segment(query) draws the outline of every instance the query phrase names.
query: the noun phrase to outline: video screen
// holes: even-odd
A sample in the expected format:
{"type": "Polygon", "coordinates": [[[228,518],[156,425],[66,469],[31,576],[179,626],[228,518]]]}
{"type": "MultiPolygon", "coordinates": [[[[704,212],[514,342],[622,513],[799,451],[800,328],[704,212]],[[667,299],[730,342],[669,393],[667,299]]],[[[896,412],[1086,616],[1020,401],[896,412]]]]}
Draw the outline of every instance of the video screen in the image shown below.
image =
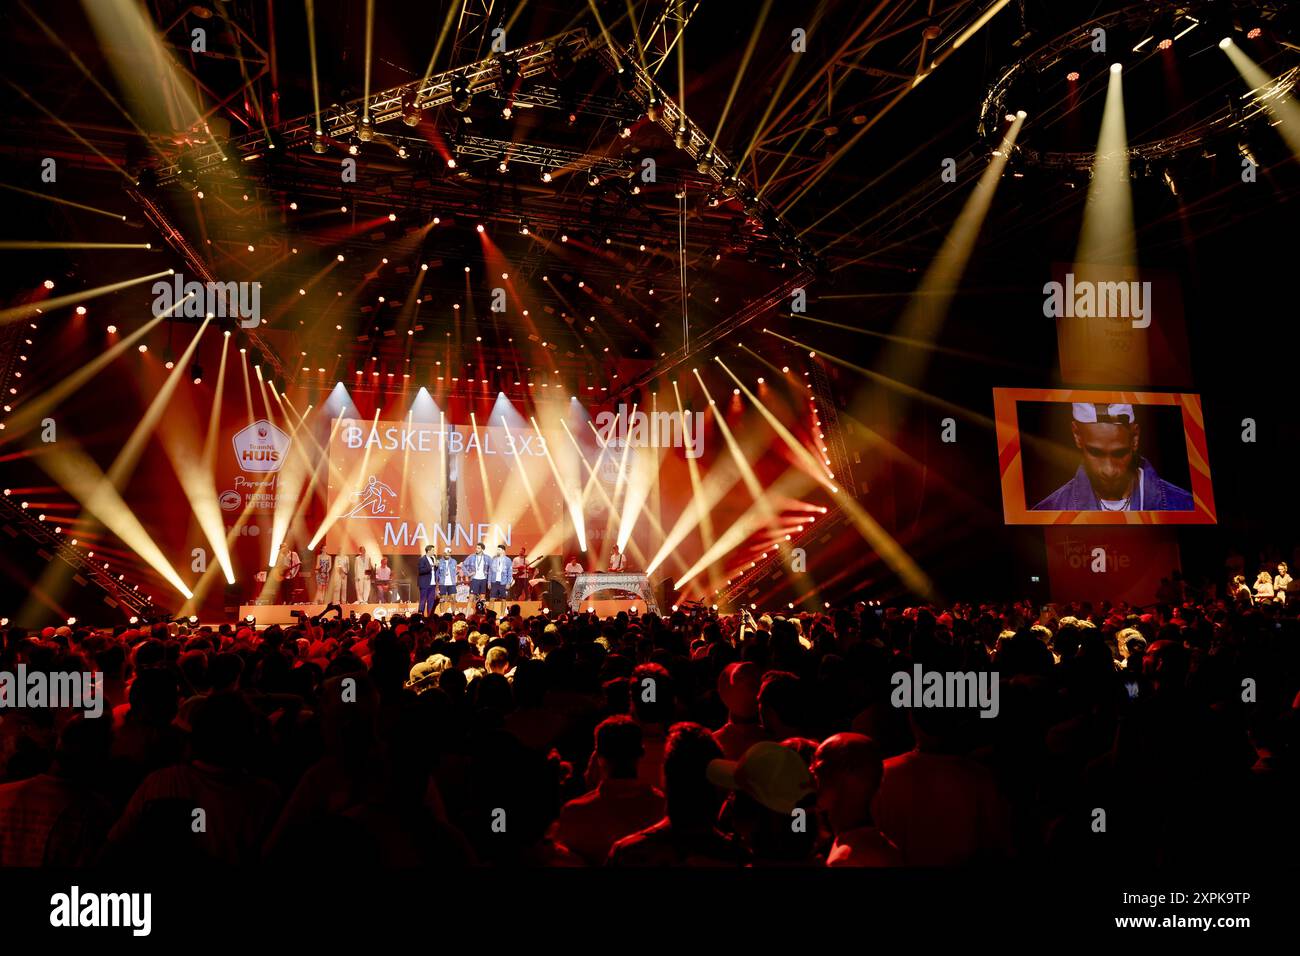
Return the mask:
{"type": "Polygon", "coordinates": [[[345,419],[333,430],[329,448],[329,500],[333,521],[326,537],[328,552],[348,551],[359,545],[380,553],[419,555],[428,544],[460,554],[471,552],[480,540],[492,549],[501,544],[512,552],[521,545],[531,547],[563,520],[562,499],[547,454],[548,436],[531,429],[388,421],[371,422],[345,419]]]}
{"type": "Polygon", "coordinates": [[[1005,522],[1011,524],[1212,524],[1216,518],[1200,398],[1195,394],[1062,389],[993,389],[1005,522]]]}

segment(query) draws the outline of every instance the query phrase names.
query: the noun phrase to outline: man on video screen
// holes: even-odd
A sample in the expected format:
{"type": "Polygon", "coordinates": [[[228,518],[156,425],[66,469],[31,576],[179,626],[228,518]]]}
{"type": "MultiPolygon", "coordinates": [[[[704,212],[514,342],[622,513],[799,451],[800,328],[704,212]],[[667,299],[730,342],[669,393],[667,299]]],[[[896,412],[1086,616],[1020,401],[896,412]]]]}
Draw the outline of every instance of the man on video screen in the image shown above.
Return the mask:
{"type": "Polygon", "coordinates": [[[1138,453],[1140,432],[1131,404],[1073,403],[1071,429],[1075,446],[1080,450],[1081,463],[1073,478],[1036,505],[1032,510],[1073,511],[1186,511],[1193,509],[1193,499],[1189,492],[1159,477],[1150,463],[1138,453]]]}

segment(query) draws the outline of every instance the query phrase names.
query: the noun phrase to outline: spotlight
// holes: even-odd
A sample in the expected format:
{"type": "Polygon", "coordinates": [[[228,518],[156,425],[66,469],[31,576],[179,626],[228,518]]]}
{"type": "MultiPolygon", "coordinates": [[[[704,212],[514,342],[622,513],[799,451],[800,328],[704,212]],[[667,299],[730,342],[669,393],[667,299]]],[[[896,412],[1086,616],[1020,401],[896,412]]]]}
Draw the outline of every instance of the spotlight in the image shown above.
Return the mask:
{"type": "Polygon", "coordinates": [[[1113,74],[1119,74],[1123,68],[1121,63],[1116,62],[1110,65],[1110,72],[1113,74]]]}
{"type": "Polygon", "coordinates": [[[194,384],[196,385],[201,384],[203,376],[203,370],[201,366],[198,362],[193,362],[190,368],[190,374],[194,384]]]}
{"type": "Polygon", "coordinates": [[[361,122],[357,129],[357,138],[363,142],[368,142],[372,140],[374,135],[374,131],[372,122],[368,116],[364,116],[361,122]]]}
{"type": "Polygon", "coordinates": [[[549,170],[543,170],[540,177],[542,182],[546,183],[550,183],[553,179],[552,174],[549,170]]]}
{"type": "Polygon", "coordinates": [[[1072,82],[1077,82],[1080,78],[1079,72],[1075,71],[1070,71],[1066,77],[1067,81],[1072,82]]]}
{"type": "Polygon", "coordinates": [[[53,290],[55,283],[51,280],[46,279],[43,284],[43,287],[48,290],[53,290]]]}
{"type": "Polygon", "coordinates": [[[402,118],[404,123],[409,127],[414,127],[419,124],[421,117],[421,111],[416,107],[413,96],[410,100],[404,102],[402,118]]]}
{"type": "Polygon", "coordinates": [[[471,102],[472,95],[469,89],[469,83],[466,76],[460,75],[452,79],[451,83],[452,105],[459,112],[463,113],[467,111],[471,102]]]}
{"type": "Polygon", "coordinates": [[[505,174],[508,170],[508,162],[503,153],[499,158],[498,167],[498,172],[505,174]]]}
{"type": "Polygon", "coordinates": [[[697,171],[701,173],[707,173],[712,170],[714,163],[713,153],[709,152],[702,155],[697,164],[697,171]]]}
{"type": "Polygon", "coordinates": [[[1249,30],[1246,35],[1248,39],[1258,39],[1262,34],[1262,29],[1258,27],[1254,27],[1249,30]]]}
{"type": "Polygon", "coordinates": [[[657,122],[661,115],[661,103],[652,95],[647,106],[647,116],[653,122],[657,122]]]}
{"type": "Polygon", "coordinates": [[[529,235],[529,228],[527,220],[521,217],[518,230],[520,235],[529,235]]]}
{"type": "Polygon", "coordinates": [[[1234,45],[1231,36],[1226,36],[1220,40],[1219,45],[1220,49],[1225,49],[1225,50],[1234,45]]]}
{"type": "Polygon", "coordinates": [[[589,185],[594,187],[599,185],[600,181],[599,175],[593,171],[588,175],[588,181],[589,185]]]}
{"type": "Polygon", "coordinates": [[[476,225],[476,231],[479,233],[484,233],[485,229],[484,225],[480,223],[476,225]]]}

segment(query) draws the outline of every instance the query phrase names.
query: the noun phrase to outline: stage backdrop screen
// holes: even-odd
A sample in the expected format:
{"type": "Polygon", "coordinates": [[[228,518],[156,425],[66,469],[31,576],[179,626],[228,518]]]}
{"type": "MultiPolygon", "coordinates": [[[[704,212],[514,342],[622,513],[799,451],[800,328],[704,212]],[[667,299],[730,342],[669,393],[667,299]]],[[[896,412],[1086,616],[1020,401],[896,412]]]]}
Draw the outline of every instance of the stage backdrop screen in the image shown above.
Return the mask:
{"type": "Polygon", "coordinates": [[[1089,390],[993,389],[1005,521],[1009,524],[1207,524],[1216,522],[1216,516],[1200,398],[1192,394],[1089,390]]]}
{"type": "Polygon", "coordinates": [[[434,545],[440,555],[447,546],[457,555],[467,554],[482,540],[490,550],[503,543],[512,554],[521,546],[533,548],[545,534],[564,522],[564,501],[547,453],[546,436],[532,429],[400,421],[338,419],[329,435],[327,519],[333,519],[325,538],[327,553],[354,552],[359,544],[371,554],[421,554],[426,545],[434,545]]]}

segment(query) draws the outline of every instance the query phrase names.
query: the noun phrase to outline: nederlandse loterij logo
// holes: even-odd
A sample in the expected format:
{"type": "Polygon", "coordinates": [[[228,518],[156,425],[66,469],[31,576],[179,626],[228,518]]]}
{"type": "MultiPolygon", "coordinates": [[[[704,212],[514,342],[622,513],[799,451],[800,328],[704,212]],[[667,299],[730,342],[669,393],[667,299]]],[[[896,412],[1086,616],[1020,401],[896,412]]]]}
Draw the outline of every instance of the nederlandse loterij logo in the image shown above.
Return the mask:
{"type": "Polygon", "coordinates": [[[131,927],[134,936],[141,937],[151,935],[151,892],[112,893],[82,892],[76,884],[66,893],[56,893],[51,896],[50,926],[58,928],[97,927],[131,927]]]}
{"type": "Polygon", "coordinates": [[[259,420],[235,433],[232,439],[239,467],[245,472],[266,473],[280,471],[287,453],[292,438],[268,420],[259,420]]]}
{"type": "Polygon", "coordinates": [[[209,316],[219,318],[238,318],[242,328],[253,328],[260,324],[260,282],[211,282],[185,281],[183,275],[177,271],[169,280],[160,280],[153,285],[152,291],[155,296],[152,308],[155,317],[174,315],[195,318],[209,316]]]}
{"type": "Polygon", "coordinates": [[[94,672],[47,672],[36,670],[29,671],[25,663],[18,663],[16,672],[0,671],[0,708],[7,709],[43,708],[83,710],[88,718],[97,718],[103,715],[102,674],[94,672]]]}
{"type": "Polygon", "coordinates": [[[1043,290],[1046,297],[1043,310],[1045,316],[1051,318],[1097,318],[1130,319],[1133,328],[1144,329],[1151,324],[1152,285],[1151,281],[1105,281],[1077,280],[1072,272],[1066,274],[1064,283],[1053,281],[1046,283],[1043,290]]]}
{"type": "Polygon", "coordinates": [[[911,671],[896,671],[891,678],[892,691],[890,701],[895,708],[942,708],[946,709],[979,708],[981,718],[995,718],[999,712],[999,681],[997,672],[953,671],[924,671],[921,664],[916,663],[911,671]]]}

